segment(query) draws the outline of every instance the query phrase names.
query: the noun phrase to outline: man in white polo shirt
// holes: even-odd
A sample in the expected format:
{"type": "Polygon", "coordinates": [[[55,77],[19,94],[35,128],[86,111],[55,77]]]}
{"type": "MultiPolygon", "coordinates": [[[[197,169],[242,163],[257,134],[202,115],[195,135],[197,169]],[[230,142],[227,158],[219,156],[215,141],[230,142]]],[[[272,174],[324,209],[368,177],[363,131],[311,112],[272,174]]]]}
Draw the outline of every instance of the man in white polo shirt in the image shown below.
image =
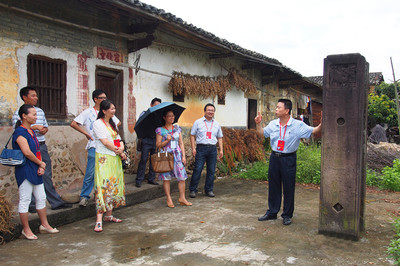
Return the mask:
{"type": "Polygon", "coordinates": [[[223,156],[223,135],[220,124],[214,119],[215,107],[213,104],[209,103],[204,106],[204,117],[201,118],[195,121],[191,129],[190,138],[193,156],[195,157],[195,164],[189,188],[191,198],[196,198],[197,189],[201,175],[201,172],[206,162],[207,165],[207,172],[205,184],[205,195],[211,197],[215,197],[213,190],[214,178],[217,160],[217,154],[220,160],[223,156]],[[217,142],[219,147],[219,155],[217,151],[217,142]]]}

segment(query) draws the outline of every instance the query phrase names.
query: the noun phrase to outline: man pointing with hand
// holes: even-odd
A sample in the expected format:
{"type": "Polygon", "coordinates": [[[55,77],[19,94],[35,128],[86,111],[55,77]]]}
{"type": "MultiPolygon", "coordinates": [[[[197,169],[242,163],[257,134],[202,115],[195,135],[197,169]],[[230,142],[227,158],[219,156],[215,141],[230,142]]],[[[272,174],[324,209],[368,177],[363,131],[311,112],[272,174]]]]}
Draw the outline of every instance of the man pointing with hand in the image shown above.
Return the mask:
{"type": "Polygon", "coordinates": [[[273,120],[264,128],[261,127],[262,117],[260,111],[255,119],[257,134],[266,138],[270,137],[270,144],[272,149],[272,153],[270,157],[268,175],[269,186],[268,199],[268,209],[265,215],[258,218],[259,221],[272,220],[277,219],[277,214],[280,210],[282,198],[282,186],[283,188],[284,204],[282,216],[283,220],[283,225],[290,225],[294,210],[294,199],[296,171],[296,161],[297,157],[296,152],[298,148],[301,138],[310,138],[311,134],[318,134],[321,130],[321,123],[316,127],[311,127],[301,121],[293,119],[290,114],[292,109],[292,102],[287,99],[279,99],[275,112],[277,119],[273,120]]]}

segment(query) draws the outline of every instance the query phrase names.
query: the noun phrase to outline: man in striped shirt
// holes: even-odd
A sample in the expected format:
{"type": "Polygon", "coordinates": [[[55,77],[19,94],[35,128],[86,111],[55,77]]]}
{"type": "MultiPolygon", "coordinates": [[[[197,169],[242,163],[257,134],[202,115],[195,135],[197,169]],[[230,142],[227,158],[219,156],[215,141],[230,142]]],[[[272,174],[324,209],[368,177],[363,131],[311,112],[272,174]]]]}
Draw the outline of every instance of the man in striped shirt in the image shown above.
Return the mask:
{"type": "MultiPolygon", "coordinates": [[[[34,130],[40,145],[40,149],[42,160],[46,163],[46,167],[44,175],[42,176],[47,200],[48,200],[53,210],[58,209],[65,208],[69,208],[73,205],[64,202],[59,195],[55,189],[53,184],[52,177],[52,172],[51,161],[45,141],[45,135],[48,131],[48,124],[43,110],[35,106],[37,104],[38,98],[37,93],[35,88],[31,87],[25,87],[20,90],[20,96],[25,104],[29,104],[34,106],[37,112],[37,119],[36,124],[32,125],[32,129],[34,130]]],[[[20,119],[17,109],[12,118],[13,127],[16,123],[20,119]]],[[[36,212],[35,204],[33,199],[30,204],[29,209],[30,212],[36,212]]]]}

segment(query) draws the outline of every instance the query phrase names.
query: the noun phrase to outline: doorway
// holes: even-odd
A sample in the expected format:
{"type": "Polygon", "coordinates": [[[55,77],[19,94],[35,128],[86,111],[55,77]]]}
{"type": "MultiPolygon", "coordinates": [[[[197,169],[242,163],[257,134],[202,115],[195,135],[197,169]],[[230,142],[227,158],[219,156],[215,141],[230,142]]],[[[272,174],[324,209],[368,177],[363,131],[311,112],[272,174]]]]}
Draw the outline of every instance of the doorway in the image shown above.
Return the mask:
{"type": "Polygon", "coordinates": [[[255,123],[254,119],[257,115],[257,100],[252,99],[248,99],[248,129],[255,129],[256,127],[256,123],[255,123]]]}
{"type": "Polygon", "coordinates": [[[96,89],[102,89],[106,94],[108,99],[115,105],[116,109],[116,114],[117,118],[121,121],[121,125],[119,127],[119,133],[122,139],[124,139],[124,131],[123,102],[123,71],[109,68],[101,67],[97,66],[95,76],[96,74],[96,89]]]}

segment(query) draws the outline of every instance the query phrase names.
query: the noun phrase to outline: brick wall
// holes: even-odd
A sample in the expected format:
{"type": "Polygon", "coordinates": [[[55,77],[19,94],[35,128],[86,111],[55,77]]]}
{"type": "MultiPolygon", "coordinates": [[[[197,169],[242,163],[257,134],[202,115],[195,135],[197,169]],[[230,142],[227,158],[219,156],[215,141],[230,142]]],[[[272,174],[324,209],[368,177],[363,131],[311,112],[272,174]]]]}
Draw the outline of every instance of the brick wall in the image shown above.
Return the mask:
{"type": "Polygon", "coordinates": [[[57,23],[44,20],[30,16],[24,16],[19,13],[7,10],[0,9],[0,36],[18,41],[29,43],[35,43],[47,46],[60,48],[79,53],[84,53],[89,55],[93,55],[93,47],[98,46],[104,47],[113,50],[121,51],[126,53],[126,42],[106,36],[97,35],[82,29],[74,28],[68,28],[65,26],[57,23]]]}

